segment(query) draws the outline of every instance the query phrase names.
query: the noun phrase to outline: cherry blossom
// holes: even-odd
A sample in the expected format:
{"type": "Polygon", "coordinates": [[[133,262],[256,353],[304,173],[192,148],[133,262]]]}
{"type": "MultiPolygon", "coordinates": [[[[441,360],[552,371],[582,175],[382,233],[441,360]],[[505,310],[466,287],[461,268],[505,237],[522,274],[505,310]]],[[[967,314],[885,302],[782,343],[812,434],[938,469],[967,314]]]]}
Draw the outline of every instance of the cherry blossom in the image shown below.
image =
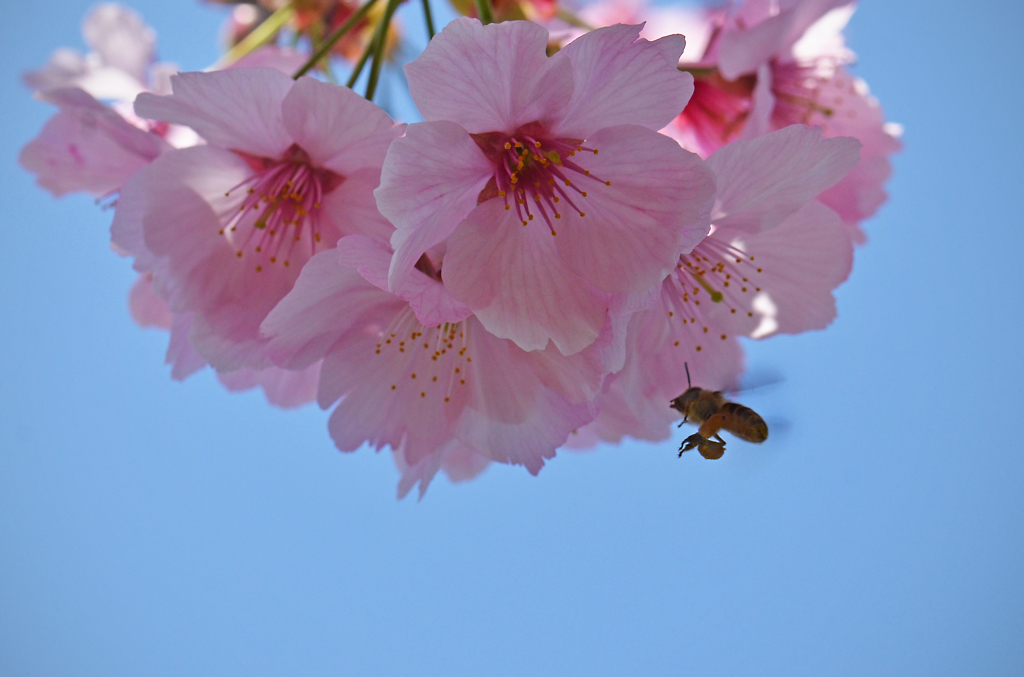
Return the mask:
{"type": "Polygon", "coordinates": [[[665,132],[677,138],[684,146],[706,157],[728,141],[751,138],[796,123],[822,127],[827,137],[851,136],[862,142],[861,163],[820,199],[840,215],[858,241],[864,240],[857,224],[874,213],[887,197],[882,186],[891,172],[888,156],[900,149],[898,126],[886,123],[881,109],[863,81],[849,74],[844,66],[854,58],[844,44],[841,31],[854,11],[854,4],[848,0],[746,0],[731,13],[711,12],[706,16],[713,36],[703,52],[690,51],[681,67],[695,74],[695,90],[690,104],[665,132]]]}
{"type": "Polygon", "coordinates": [[[849,138],[822,139],[820,129],[794,125],[758,138],[726,145],[707,159],[719,185],[711,234],[688,253],[680,254],[675,271],[662,283],[660,301],[655,308],[632,316],[624,368],[608,381],[599,402],[601,413],[585,440],[619,441],[624,435],[653,440],[664,439],[669,433],[668,423],[679,416],[667,403],[687,388],[686,364],[696,386],[720,390],[736,383],[743,368],[742,351],[736,337],[762,338],[778,333],[796,333],[825,328],[836,316],[832,290],[845,280],[852,266],[852,241],[836,213],[813,198],[841,180],[858,161],[859,142],[849,138]]]}
{"type": "Polygon", "coordinates": [[[692,78],[674,68],[684,45],[683,36],[670,36],[652,43],[638,38],[638,26],[616,26],[588,33],[549,58],[545,52],[549,33],[537,25],[519,21],[483,26],[474,19],[456,19],[430,43],[420,58],[406,67],[410,90],[426,122],[414,124],[389,150],[377,196],[378,206],[396,227],[389,285],[397,289],[426,250],[444,245],[443,279],[453,296],[469,306],[485,329],[528,350],[544,349],[551,341],[566,356],[582,350],[598,338],[614,293],[641,293],[662,281],[674,265],[674,252],[690,248],[706,234],[714,182],[699,159],[655,131],[676,116],[689,99],[692,78]]]}
{"type": "Polygon", "coordinates": [[[490,461],[523,465],[535,475],[571,432],[594,418],[593,400],[600,391],[606,370],[600,348],[593,347],[567,358],[552,348],[529,352],[486,331],[467,306],[451,296],[439,279],[424,265],[412,270],[399,296],[386,290],[391,250],[367,236],[343,237],[335,251],[320,252],[309,261],[292,290],[262,323],[263,333],[270,339],[268,353],[281,368],[304,369],[322,358],[318,399],[324,409],[338,402],[328,426],[338,449],[352,452],[367,442],[377,450],[388,444],[399,456],[404,476],[401,494],[418,481],[422,491],[441,467],[458,476],[473,476],[490,461]]]}
{"type": "Polygon", "coordinates": [[[220,372],[268,367],[260,357],[259,325],[270,309],[289,291],[305,262],[315,253],[331,247],[346,232],[388,233],[391,227],[377,212],[373,197],[386,147],[401,131],[382,110],[346,89],[305,78],[295,81],[271,69],[241,69],[210,73],[186,73],[172,77],[173,95],[140,94],[135,107],[140,116],[192,127],[208,144],[167,152],[135,173],[122,188],[112,229],[114,245],[135,257],[135,268],[152,274],[156,293],[167,300],[171,312],[192,314],[189,337],[198,352],[220,372]]]}

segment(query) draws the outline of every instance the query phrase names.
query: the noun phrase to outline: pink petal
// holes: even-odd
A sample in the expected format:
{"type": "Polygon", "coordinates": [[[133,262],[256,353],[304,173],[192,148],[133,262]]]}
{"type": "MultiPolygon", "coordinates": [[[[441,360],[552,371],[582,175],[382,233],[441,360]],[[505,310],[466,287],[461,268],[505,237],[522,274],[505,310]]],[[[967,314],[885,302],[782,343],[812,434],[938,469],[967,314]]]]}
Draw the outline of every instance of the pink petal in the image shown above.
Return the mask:
{"type": "Polygon", "coordinates": [[[719,38],[718,49],[718,66],[723,76],[728,80],[734,80],[745,74],[755,72],[761,65],[766,63],[785,46],[795,18],[792,12],[782,12],[745,29],[733,28],[729,30],[724,30],[719,38]]]}
{"type": "MultiPolygon", "coordinates": [[[[392,457],[401,475],[397,488],[397,499],[402,500],[413,487],[419,484],[419,500],[422,500],[433,478],[441,467],[446,450],[438,451],[422,458],[415,464],[406,463],[404,449],[393,449],[392,457]]],[[[460,442],[454,441],[449,446],[462,446],[460,442]]]]}
{"type": "Polygon", "coordinates": [[[171,329],[173,318],[167,307],[167,303],[153,292],[152,274],[141,274],[133,285],[129,294],[129,308],[135,322],[142,327],[158,327],[164,329],[171,329]]]}
{"type": "Polygon", "coordinates": [[[259,387],[263,389],[268,402],[272,405],[285,409],[295,408],[315,400],[321,363],[317,362],[304,369],[295,371],[271,367],[259,370],[245,368],[228,372],[218,372],[218,378],[229,391],[237,392],[259,387]]]}
{"type": "Polygon", "coordinates": [[[538,25],[524,21],[513,21],[483,26],[476,19],[460,18],[451,22],[428,45],[420,57],[405,67],[411,93],[420,112],[427,121],[447,120],[457,123],[471,133],[498,131],[512,132],[522,124],[546,118],[564,106],[572,94],[572,75],[570,67],[559,59],[549,59],[546,55],[548,32],[538,25]]]}
{"type": "Polygon", "coordinates": [[[555,221],[558,235],[554,240],[560,257],[570,269],[599,288],[614,292],[642,292],[659,283],[676,264],[680,250],[687,251],[708,233],[710,206],[714,196],[714,179],[699,157],[682,149],[670,138],[637,126],[604,128],[587,141],[601,153],[586,160],[585,166],[595,176],[610,182],[610,186],[584,179],[578,183],[587,193],[587,198],[577,197],[576,205],[586,213],[582,218],[568,206],[563,207],[562,218],[555,221]]]}
{"type": "Polygon", "coordinates": [[[220,213],[236,213],[241,197],[224,195],[252,173],[250,167],[235,154],[208,146],[201,146],[167,153],[150,165],[146,185],[130,185],[146,193],[142,227],[146,247],[160,263],[160,269],[154,269],[158,291],[166,296],[173,312],[196,312],[193,343],[217,369],[228,370],[260,364],[249,361],[258,355],[260,346],[259,325],[266,315],[291,288],[302,266],[310,255],[309,246],[290,250],[291,266],[261,264],[237,256],[236,246],[225,233],[220,213]]]}
{"type": "Polygon", "coordinates": [[[223,69],[228,70],[243,68],[271,68],[290,76],[301,68],[308,59],[308,55],[293,49],[279,47],[273,44],[269,44],[247,54],[223,69]]]}
{"type": "Polygon", "coordinates": [[[183,380],[208,364],[206,360],[196,352],[192,345],[190,338],[193,316],[189,313],[175,313],[173,317],[168,347],[165,358],[165,363],[173,366],[171,375],[174,380],[183,380]]]}
{"type": "Polygon", "coordinates": [[[382,242],[389,242],[395,228],[378,210],[374,191],[380,184],[380,169],[364,168],[349,174],[341,184],[322,198],[322,217],[327,227],[339,235],[356,234],[363,234],[382,242]]]}
{"type": "Polygon", "coordinates": [[[849,138],[822,139],[820,128],[810,128],[803,125],[793,125],[756,139],[731,143],[716,151],[708,160],[708,165],[715,173],[719,187],[713,219],[716,226],[743,228],[751,232],[773,227],[811,198],[840,180],[858,161],[859,141],[849,138]]]}
{"type": "Polygon", "coordinates": [[[87,15],[81,29],[86,42],[98,55],[103,64],[125,72],[140,82],[146,82],[146,70],[154,58],[156,37],[154,31],[146,25],[138,13],[126,7],[113,3],[105,3],[97,6],[87,15]]]}
{"type": "Polygon", "coordinates": [[[18,161],[28,170],[36,174],[38,183],[58,196],[74,191],[84,191],[101,197],[119,189],[136,170],[147,164],[169,146],[158,137],[132,126],[119,115],[80,89],[59,89],[46,92],[42,97],[62,109],[47,122],[37,138],[29,142],[21,151],[18,161]]]}
{"type": "Polygon", "coordinates": [[[399,285],[425,251],[444,240],[476,205],[481,191],[493,175],[494,168],[467,132],[456,124],[448,122],[428,122],[409,125],[405,137],[398,139],[391,145],[383,167],[380,187],[374,192],[380,212],[394,224],[396,230],[390,241],[395,251],[389,274],[390,286],[394,288],[399,285]]]}
{"type": "Polygon", "coordinates": [[[151,272],[156,259],[145,245],[142,225],[145,214],[150,186],[159,185],[160,177],[154,178],[154,172],[151,164],[147,164],[130,176],[121,188],[111,226],[111,247],[122,255],[135,257],[135,270],[151,272]]]}
{"type": "Polygon", "coordinates": [[[638,37],[642,26],[615,25],[590,32],[573,41],[558,53],[552,60],[567,59],[572,65],[574,86],[572,100],[558,118],[553,134],[577,138],[588,138],[599,129],[615,125],[634,124],[656,131],[665,126],[682,111],[693,92],[693,76],[678,70],[678,60],[686,41],[678,35],[664,37],[652,43],[638,37]]]}
{"type": "Polygon", "coordinates": [[[469,351],[477,367],[471,373],[473,396],[457,427],[458,437],[492,460],[523,465],[533,474],[537,474],[546,459],[555,456],[555,449],[563,444],[571,431],[592,420],[595,412],[589,403],[572,404],[542,385],[528,364],[529,354],[520,350],[508,341],[503,341],[484,331],[471,320],[467,325],[469,351]]]}
{"type": "Polygon", "coordinates": [[[173,94],[161,97],[146,93],[141,94],[136,98],[135,111],[141,117],[184,125],[192,128],[211,145],[244,152],[261,157],[278,158],[293,142],[284,125],[281,106],[293,83],[291,78],[274,69],[234,69],[204,73],[182,73],[171,77],[173,94]]]}
{"type": "Polygon", "coordinates": [[[768,64],[763,64],[757,68],[756,83],[752,94],[749,114],[743,127],[741,139],[748,140],[763,136],[772,131],[772,120],[776,102],[775,96],[772,90],[772,70],[768,64]]]}
{"type": "Polygon", "coordinates": [[[302,369],[322,358],[353,325],[381,304],[381,293],[354,270],[339,264],[338,252],[329,250],[319,253],[307,262],[293,288],[273,309],[262,322],[261,332],[269,341],[265,351],[277,365],[293,369],[302,369]]]}
{"type": "Polygon", "coordinates": [[[550,339],[566,356],[578,352],[596,340],[604,324],[608,300],[606,295],[596,290],[565,267],[556,252],[554,239],[540,223],[523,228],[512,211],[506,211],[499,200],[489,200],[475,209],[450,237],[443,270],[445,284],[454,296],[473,308],[477,317],[487,330],[499,337],[512,340],[524,350],[544,349],[550,339]]]}
{"type": "MultiPolygon", "coordinates": [[[[471,309],[453,297],[445,286],[417,270],[408,276],[399,288],[394,291],[395,295],[409,303],[420,323],[428,327],[435,327],[445,323],[454,323],[465,319],[473,313],[471,309]]],[[[368,282],[387,292],[387,274],[391,259],[391,251],[387,246],[362,235],[353,235],[341,239],[337,246],[339,261],[343,266],[356,269],[368,282]]]]}
{"type": "Polygon", "coordinates": [[[821,98],[830,105],[832,116],[815,116],[814,121],[823,125],[825,137],[852,136],[863,144],[860,163],[835,185],[822,193],[820,199],[835,210],[849,226],[874,214],[887,197],[884,186],[891,173],[888,156],[900,150],[902,144],[888,130],[882,110],[862,79],[851,77],[844,69],[838,69],[835,75],[821,86],[821,98]]]}
{"type": "Polygon", "coordinates": [[[324,361],[319,396],[320,405],[325,407],[340,396],[341,400],[330,419],[328,428],[335,443],[342,451],[353,451],[367,442],[377,450],[386,445],[404,449],[407,462],[415,464],[453,438],[453,427],[464,408],[472,387],[465,383],[460,384],[446,363],[430,360],[435,342],[427,336],[428,349],[422,348],[418,341],[410,338],[410,333],[420,327],[404,302],[374,288],[379,304],[371,313],[378,322],[341,336],[324,361]],[[369,332],[370,326],[396,334],[390,347],[384,345],[386,335],[369,332]],[[398,340],[406,341],[405,347],[396,349],[398,340]],[[378,344],[387,349],[383,354],[379,352],[378,344]]]}
{"type": "Polygon", "coordinates": [[[345,176],[361,168],[380,168],[390,143],[402,133],[404,126],[396,126],[389,116],[380,108],[348,88],[321,82],[310,77],[303,77],[298,80],[287,94],[282,105],[284,125],[293,140],[308,153],[314,166],[327,168],[345,176]]]}
{"type": "Polygon", "coordinates": [[[481,455],[471,448],[461,444],[454,444],[443,456],[442,468],[449,479],[454,483],[467,481],[480,475],[490,464],[490,460],[481,455]]]}
{"type": "Polygon", "coordinates": [[[687,322],[679,313],[669,314],[675,308],[664,294],[658,307],[635,316],[630,326],[630,347],[626,365],[615,377],[598,400],[600,412],[592,428],[605,441],[618,442],[625,436],[654,441],[668,438],[670,422],[680,419],[679,413],[669,407],[669,401],[684,392],[688,386],[686,371],[688,365],[693,385],[715,390],[725,389],[736,382],[743,369],[742,349],[734,336],[724,339],[704,333],[700,327],[687,322]]]}
{"type": "Polygon", "coordinates": [[[853,247],[848,234],[835,212],[812,199],[776,227],[759,233],[722,229],[708,239],[728,241],[747,255],[755,257],[754,265],[762,272],[734,272],[733,285],[726,289],[721,303],[707,305],[707,323],[729,335],[742,334],[760,338],[777,333],[794,333],[826,328],[836,316],[833,290],[846,279],[852,267],[853,247]],[[750,280],[746,294],[738,290],[740,275],[747,275],[750,280]]]}
{"type": "Polygon", "coordinates": [[[792,47],[810,31],[814,30],[822,19],[829,13],[842,8],[847,10],[838,12],[833,16],[835,25],[825,26],[835,32],[841,31],[852,13],[856,0],[783,0],[780,4],[783,11],[792,11],[794,15],[786,43],[787,50],[792,47]]]}

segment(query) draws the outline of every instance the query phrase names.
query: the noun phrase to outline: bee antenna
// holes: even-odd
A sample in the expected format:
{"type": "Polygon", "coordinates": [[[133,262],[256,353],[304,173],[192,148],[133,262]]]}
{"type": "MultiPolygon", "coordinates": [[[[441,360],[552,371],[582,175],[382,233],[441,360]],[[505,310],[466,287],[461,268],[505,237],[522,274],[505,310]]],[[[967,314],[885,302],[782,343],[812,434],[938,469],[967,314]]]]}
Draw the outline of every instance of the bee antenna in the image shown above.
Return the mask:
{"type": "Polygon", "coordinates": [[[684,361],[684,367],[686,372],[688,385],[688,388],[692,387],[689,370],[688,369],[688,363],[684,361]]]}

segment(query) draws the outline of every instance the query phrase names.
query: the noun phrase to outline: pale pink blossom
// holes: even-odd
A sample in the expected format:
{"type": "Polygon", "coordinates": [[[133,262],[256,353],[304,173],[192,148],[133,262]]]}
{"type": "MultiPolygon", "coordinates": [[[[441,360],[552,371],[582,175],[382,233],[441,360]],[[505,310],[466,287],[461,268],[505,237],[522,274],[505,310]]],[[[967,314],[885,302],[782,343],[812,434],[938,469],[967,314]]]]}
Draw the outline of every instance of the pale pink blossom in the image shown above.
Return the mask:
{"type": "MultiPolygon", "coordinates": [[[[169,330],[169,342],[164,363],[171,365],[171,376],[176,380],[182,380],[207,366],[207,361],[195,351],[189,338],[191,327],[191,313],[171,313],[166,302],[153,291],[153,277],[151,273],[144,273],[139,275],[129,294],[129,306],[133,319],[142,327],[152,327],[169,330]]],[[[260,387],[270,404],[283,408],[294,408],[313,401],[316,395],[319,366],[318,362],[303,370],[295,371],[269,367],[259,370],[245,368],[227,372],[217,372],[218,379],[230,391],[235,392],[260,387]]]]}
{"type": "Polygon", "coordinates": [[[270,367],[260,355],[259,325],[268,312],[290,290],[303,265],[315,253],[332,247],[344,233],[367,232],[386,239],[391,227],[377,212],[373,197],[386,147],[401,131],[382,110],[347,89],[306,78],[296,81],[271,69],[240,69],[209,73],[188,73],[172,77],[173,94],[163,97],[141,94],[135,104],[139,116],[189,126],[207,141],[206,145],[167,152],[135,173],[121,190],[112,231],[114,245],[135,257],[135,268],[152,274],[157,295],[167,300],[171,312],[191,315],[188,337],[196,350],[220,372],[270,367]]]}
{"type": "Polygon", "coordinates": [[[680,254],[675,271],[662,283],[659,305],[633,316],[629,327],[626,366],[605,384],[605,391],[599,399],[600,416],[576,445],[596,438],[617,442],[625,435],[652,440],[665,439],[670,432],[669,423],[680,415],[667,404],[687,388],[686,364],[695,385],[709,389],[723,389],[736,383],[744,365],[737,337],[763,338],[779,333],[793,334],[826,327],[837,315],[832,291],[847,278],[852,265],[853,246],[848,233],[836,213],[813,198],[839,181],[858,161],[859,142],[849,138],[822,138],[820,129],[794,125],[758,138],[727,144],[707,159],[719,188],[713,215],[712,233],[689,253],[680,254]]]}
{"type": "Polygon", "coordinates": [[[161,153],[171,148],[160,136],[142,130],[125,121],[123,117],[82,90],[75,88],[62,88],[39,93],[39,97],[59,107],[61,111],[50,119],[38,136],[24,147],[18,157],[21,165],[35,174],[40,185],[58,196],[70,192],[83,191],[98,197],[116,192],[135,171],[148,164],[161,153]]]}
{"type": "Polygon", "coordinates": [[[452,483],[468,481],[480,475],[491,463],[490,459],[478,453],[473,449],[456,440],[427,456],[411,467],[405,460],[405,454],[401,451],[393,451],[392,457],[401,475],[398,486],[397,494],[399,499],[403,498],[414,486],[419,485],[419,495],[421,499],[434,476],[442,469],[452,483]]]}
{"type": "Polygon", "coordinates": [[[434,474],[443,467],[457,479],[472,477],[490,461],[523,465],[535,475],[573,430],[593,419],[592,400],[599,394],[606,368],[598,344],[567,358],[552,347],[526,353],[511,341],[491,335],[465,305],[452,297],[428,265],[419,265],[405,278],[400,297],[385,290],[391,250],[367,236],[343,237],[335,251],[320,252],[307,263],[293,289],[265,319],[262,332],[271,340],[267,352],[280,367],[303,370],[322,358],[318,399],[324,409],[338,403],[330,418],[329,431],[339,449],[352,452],[366,443],[378,450],[387,444],[400,455],[401,494],[419,481],[422,492],[434,474]]]}
{"type": "MultiPolygon", "coordinates": [[[[83,191],[101,198],[115,193],[134,171],[171,147],[189,147],[202,141],[191,129],[158,121],[145,120],[135,115],[132,106],[135,96],[146,91],[161,94],[170,93],[170,77],[179,69],[173,64],[155,62],[155,33],[134,10],[112,3],[100,4],[88,13],[83,24],[83,36],[91,50],[86,56],[67,48],[57,50],[43,69],[24,74],[25,83],[36,90],[36,97],[61,109],[45,125],[39,136],[22,149],[19,160],[26,169],[36,174],[38,183],[58,196],[71,192],[83,191]]],[[[267,45],[227,67],[272,67],[291,75],[306,59],[297,52],[267,45]]]]}
{"type": "Polygon", "coordinates": [[[863,239],[858,223],[873,214],[886,198],[883,186],[891,171],[888,157],[901,148],[894,125],[886,125],[882,111],[862,80],[849,74],[844,67],[854,58],[843,42],[842,31],[853,12],[855,4],[847,0],[745,0],[730,13],[714,12],[707,14],[713,37],[703,52],[689,51],[682,66],[695,74],[695,92],[688,106],[664,131],[704,158],[729,141],[751,138],[796,123],[822,127],[826,137],[852,136],[862,142],[861,164],[820,198],[840,215],[858,241],[863,239]]]}
{"type": "Polygon", "coordinates": [[[551,57],[546,56],[547,30],[530,22],[516,21],[487,25],[465,18],[452,21],[406,69],[411,92],[426,122],[414,124],[389,150],[377,199],[381,211],[397,228],[391,240],[395,250],[389,276],[391,289],[398,289],[424,253],[439,246],[444,249],[443,280],[454,297],[467,304],[486,330],[527,350],[544,349],[551,341],[566,356],[584,349],[599,337],[615,294],[642,293],[665,279],[680,248],[688,250],[706,234],[714,182],[698,158],[656,132],[683,109],[692,89],[692,78],[675,68],[685,40],[673,35],[654,42],[638,39],[639,26],[615,26],[586,34],[551,57]]]}
{"type": "Polygon", "coordinates": [[[74,49],[62,48],[54,52],[49,61],[42,69],[25,74],[24,80],[31,88],[39,90],[73,87],[81,89],[98,99],[131,100],[139,93],[148,90],[152,80],[159,79],[160,74],[173,66],[154,63],[156,39],[155,33],[135,11],[115,3],[102,3],[91,10],[83,20],[82,33],[90,51],[84,55],[74,49]]]}

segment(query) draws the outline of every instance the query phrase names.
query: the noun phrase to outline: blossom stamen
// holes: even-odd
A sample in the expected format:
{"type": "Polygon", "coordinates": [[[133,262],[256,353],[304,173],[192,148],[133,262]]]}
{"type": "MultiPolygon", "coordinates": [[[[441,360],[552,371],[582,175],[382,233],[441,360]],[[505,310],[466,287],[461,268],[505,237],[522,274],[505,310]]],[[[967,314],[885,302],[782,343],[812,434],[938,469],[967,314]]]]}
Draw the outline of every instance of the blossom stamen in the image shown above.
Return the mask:
{"type": "Polygon", "coordinates": [[[584,152],[598,154],[598,149],[584,146],[580,140],[551,138],[546,136],[538,123],[530,123],[509,137],[502,138],[499,133],[473,135],[478,145],[495,162],[496,170],[493,184],[481,194],[481,201],[496,196],[502,198],[506,211],[514,207],[521,222],[525,227],[533,218],[531,200],[554,236],[553,221],[563,217],[558,205],[564,200],[579,216],[584,217],[586,213],[576,204],[578,199],[587,197],[588,193],[575,184],[569,175],[576,174],[584,178],[610,186],[611,182],[594,175],[569,158],[584,152]]]}
{"type": "MultiPolygon", "coordinates": [[[[321,204],[324,197],[344,181],[343,177],[329,170],[312,168],[308,155],[294,144],[279,161],[242,155],[243,159],[255,169],[255,173],[226,192],[226,198],[242,190],[241,205],[229,215],[222,215],[223,227],[218,233],[229,238],[241,259],[241,252],[249,247],[258,253],[267,252],[269,263],[274,264],[278,256],[284,255],[284,265],[288,266],[297,242],[301,242],[303,231],[309,229],[312,255],[322,240],[321,204]],[[231,234],[241,225],[247,234],[238,242],[231,234]]],[[[263,265],[256,265],[256,272],[263,271],[263,265]]]]}

